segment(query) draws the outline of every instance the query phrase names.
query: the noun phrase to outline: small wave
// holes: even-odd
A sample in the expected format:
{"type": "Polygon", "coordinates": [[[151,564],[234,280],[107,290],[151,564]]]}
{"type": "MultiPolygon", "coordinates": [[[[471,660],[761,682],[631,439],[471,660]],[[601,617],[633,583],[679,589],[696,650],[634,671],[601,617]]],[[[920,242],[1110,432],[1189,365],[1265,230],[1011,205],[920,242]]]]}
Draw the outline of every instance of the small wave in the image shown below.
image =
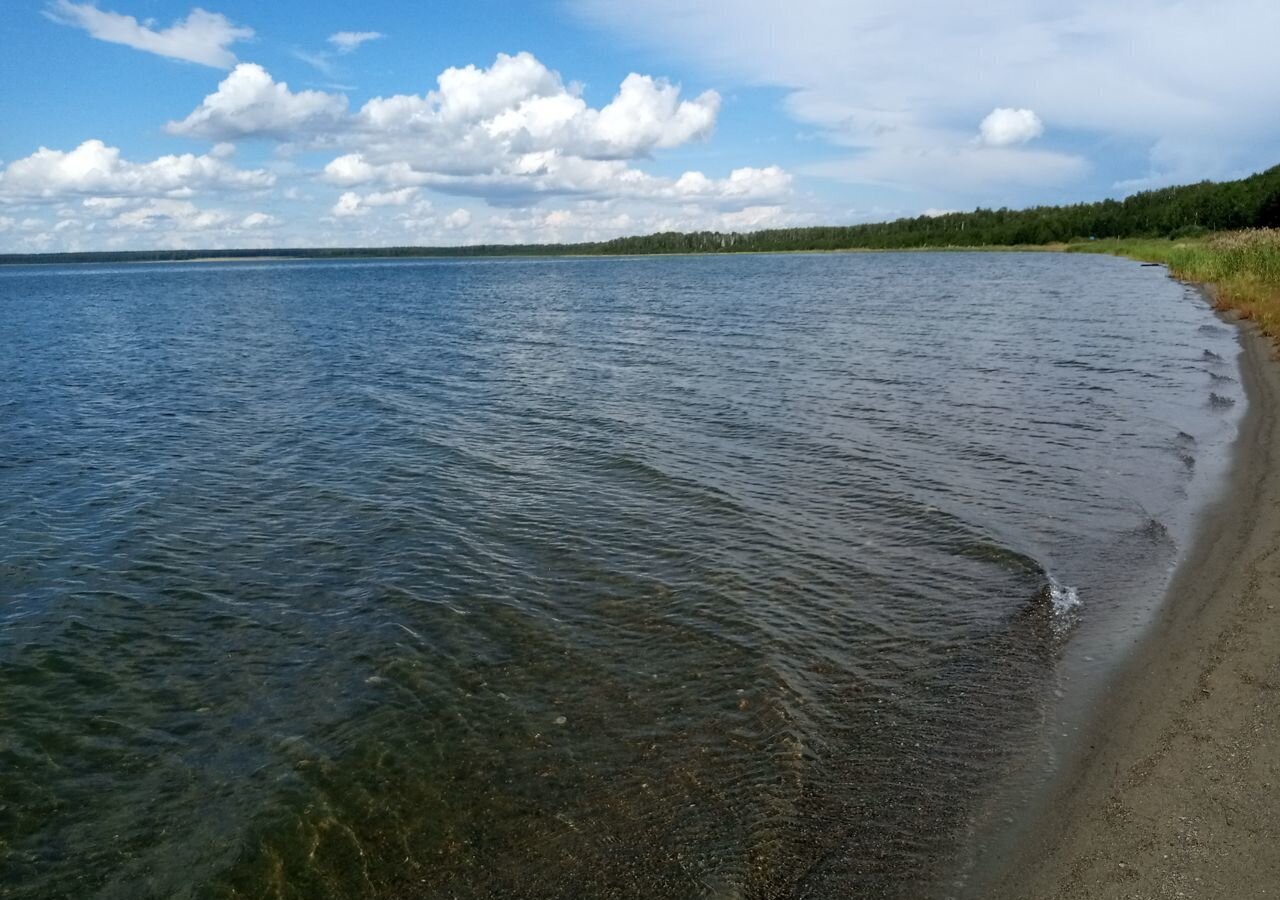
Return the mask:
{"type": "Polygon", "coordinates": [[[1056,617],[1066,617],[1074,615],[1081,605],[1077,587],[1062,584],[1050,574],[1046,592],[1053,612],[1056,617]]]}
{"type": "Polygon", "coordinates": [[[1044,572],[1041,586],[1031,599],[1020,608],[1016,620],[1026,626],[1030,626],[1029,639],[1036,642],[1046,650],[1060,645],[1067,637],[1077,623],[1082,604],[1077,587],[1064,584],[1051,574],[1044,572]]]}
{"type": "Polygon", "coordinates": [[[1025,573],[1033,576],[1042,572],[1041,566],[1034,558],[998,543],[980,538],[959,540],[949,548],[958,555],[993,564],[1011,572],[1025,573]]]}
{"type": "Polygon", "coordinates": [[[1221,361],[1224,357],[1210,350],[1206,349],[1203,352],[1202,358],[1209,361],[1221,361]]]}
{"type": "MultiPolygon", "coordinates": [[[[1157,543],[1171,540],[1170,532],[1165,523],[1152,516],[1148,516],[1141,525],[1134,529],[1131,533],[1157,543]]],[[[1194,459],[1191,464],[1194,465],[1194,459]]]]}
{"type": "Polygon", "coordinates": [[[1235,401],[1233,398],[1221,395],[1215,392],[1211,392],[1209,398],[1209,406],[1216,408],[1225,408],[1235,406],[1235,401]]]}
{"type": "Polygon", "coordinates": [[[1077,587],[1062,584],[1050,574],[1044,595],[1048,601],[1050,614],[1050,627],[1056,639],[1061,640],[1073,629],[1078,620],[1082,604],[1077,587]]]}

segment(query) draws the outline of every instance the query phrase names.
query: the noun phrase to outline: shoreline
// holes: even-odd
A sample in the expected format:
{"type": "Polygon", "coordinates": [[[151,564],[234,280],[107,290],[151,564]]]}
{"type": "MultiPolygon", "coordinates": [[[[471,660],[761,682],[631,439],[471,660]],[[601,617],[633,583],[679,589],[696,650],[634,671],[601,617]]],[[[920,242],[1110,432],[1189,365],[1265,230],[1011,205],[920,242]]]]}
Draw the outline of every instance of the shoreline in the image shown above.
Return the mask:
{"type": "Polygon", "coordinates": [[[1275,364],[1272,343],[1251,324],[1236,320],[1241,332],[1241,376],[1248,400],[1223,492],[1203,514],[1196,538],[1174,576],[1160,611],[1129,657],[1104,684],[1088,724],[1066,765],[1028,816],[1029,827],[1010,842],[1010,852],[964,893],[983,898],[1244,898],[1280,896],[1280,728],[1280,547],[1280,367],[1275,364]]]}

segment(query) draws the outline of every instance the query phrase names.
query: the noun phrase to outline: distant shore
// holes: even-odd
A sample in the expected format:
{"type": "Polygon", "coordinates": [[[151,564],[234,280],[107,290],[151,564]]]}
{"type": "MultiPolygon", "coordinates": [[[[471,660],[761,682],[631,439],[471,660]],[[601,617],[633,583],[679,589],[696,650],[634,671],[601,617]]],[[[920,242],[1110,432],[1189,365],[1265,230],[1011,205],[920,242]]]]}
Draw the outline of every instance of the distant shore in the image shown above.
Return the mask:
{"type": "Polygon", "coordinates": [[[1177,573],[1161,615],[1106,689],[1089,729],[1033,823],[974,896],[999,900],[1130,898],[1255,898],[1280,896],[1280,367],[1275,364],[1273,344],[1246,325],[1241,365],[1249,406],[1236,443],[1230,483],[1217,504],[1206,514],[1197,541],[1177,573]]]}
{"type": "Polygon", "coordinates": [[[565,250],[538,252],[535,245],[494,249],[481,246],[482,252],[467,252],[475,248],[464,246],[452,248],[426,248],[433,252],[411,253],[382,252],[377,248],[332,253],[313,249],[273,251],[272,255],[260,254],[218,255],[201,250],[208,255],[155,258],[150,253],[125,251],[99,254],[42,254],[27,256],[0,254],[0,266],[50,266],[148,264],[176,264],[222,262],[306,261],[323,262],[380,260],[385,261],[418,261],[476,259],[594,259],[781,255],[899,253],[994,252],[1063,252],[1073,245],[1065,243],[1026,245],[948,245],[886,248],[860,247],[822,249],[735,250],[722,252],[688,251],[594,253],[565,250]]]}
{"type": "Polygon", "coordinates": [[[240,257],[226,256],[208,256],[206,257],[199,257],[178,261],[180,262],[203,263],[244,262],[252,262],[279,261],[293,258],[294,257],[280,256],[240,257]]]}

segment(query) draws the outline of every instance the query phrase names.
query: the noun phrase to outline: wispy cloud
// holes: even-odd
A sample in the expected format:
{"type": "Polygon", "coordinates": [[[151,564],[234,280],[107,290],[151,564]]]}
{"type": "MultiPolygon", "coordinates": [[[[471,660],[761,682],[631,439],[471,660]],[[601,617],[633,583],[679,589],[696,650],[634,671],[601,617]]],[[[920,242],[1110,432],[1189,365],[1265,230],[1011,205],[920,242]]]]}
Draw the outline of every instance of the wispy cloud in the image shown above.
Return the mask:
{"type": "Polygon", "coordinates": [[[313,67],[325,75],[332,77],[334,73],[334,67],[328,54],[322,53],[312,53],[298,48],[294,48],[289,51],[295,58],[313,67]]]}
{"type": "Polygon", "coordinates": [[[102,10],[92,3],[76,3],[69,0],[56,0],[45,11],[46,16],[54,21],[82,29],[97,39],[126,46],[169,58],[187,61],[216,68],[230,69],[236,62],[236,57],[229,48],[231,44],[252,38],[255,33],[251,27],[235,25],[223,15],[195,8],[183,19],[164,29],[156,30],[151,23],[142,23],[132,16],[102,10]]]}
{"type": "MultiPolygon", "coordinates": [[[[836,167],[849,178],[863,171],[908,185],[928,166],[930,183],[982,190],[993,181],[995,161],[1016,163],[1015,175],[1048,169],[1063,174],[1079,169],[1024,146],[1044,129],[1046,149],[1089,154],[1106,173],[1149,154],[1154,176],[1219,177],[1274,163],[1280,120],[1274,113],[1280,59],[1273,47],[1280,24],[1280,5],[1271,0],[1220,0],[1216,3],[1094,0],[1002,0],[978,5],[939,0],[894,5],[875,0],[739,0],[728,23],[720,5],[679,0],[565,0],[567,5],[628,43],[649,46],[722,79],[786,90],[785,110],[798,122],[816,128],[833,145],[873,157],[866,165],[836,167]],[[977,142],[969,126],[994,109],[1004,111],[987,121],[977,142]],[[1210,134],[1214,153],[1201,151],[1210,134]],[[953,170],[957,157],[969,165],[953,170]]],[[[948,190],[929,199],[950,205],[963,192],[948,190]]]]}
{"type": "Polygon", "coordinates": [[[340,31],[330,36],[327,41],[337,48],[338,52],[343,54],[352,52],[364,43],[386,37],[382,33],[374,31],[361,31],[357,32],[347,31],[340,31]]]}

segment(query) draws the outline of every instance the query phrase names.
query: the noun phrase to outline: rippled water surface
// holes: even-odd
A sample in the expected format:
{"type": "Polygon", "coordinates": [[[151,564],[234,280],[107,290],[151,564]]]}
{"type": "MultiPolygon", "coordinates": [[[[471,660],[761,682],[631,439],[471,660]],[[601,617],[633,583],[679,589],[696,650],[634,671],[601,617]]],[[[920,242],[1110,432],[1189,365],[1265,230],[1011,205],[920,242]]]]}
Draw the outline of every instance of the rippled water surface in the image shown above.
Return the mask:
{"type": "Polygon", "coordinates": [[[0,895],[7,898],[294,897],[922,897],[953,890],[1006,772],[1045,757],[1053,701],[1145,619],[1223,465],[1242,405],[1235,334],[1163,271],[1103,257],[999,254],[862,254],[587,260],[296,263],[0,268],[0,895]]]}

